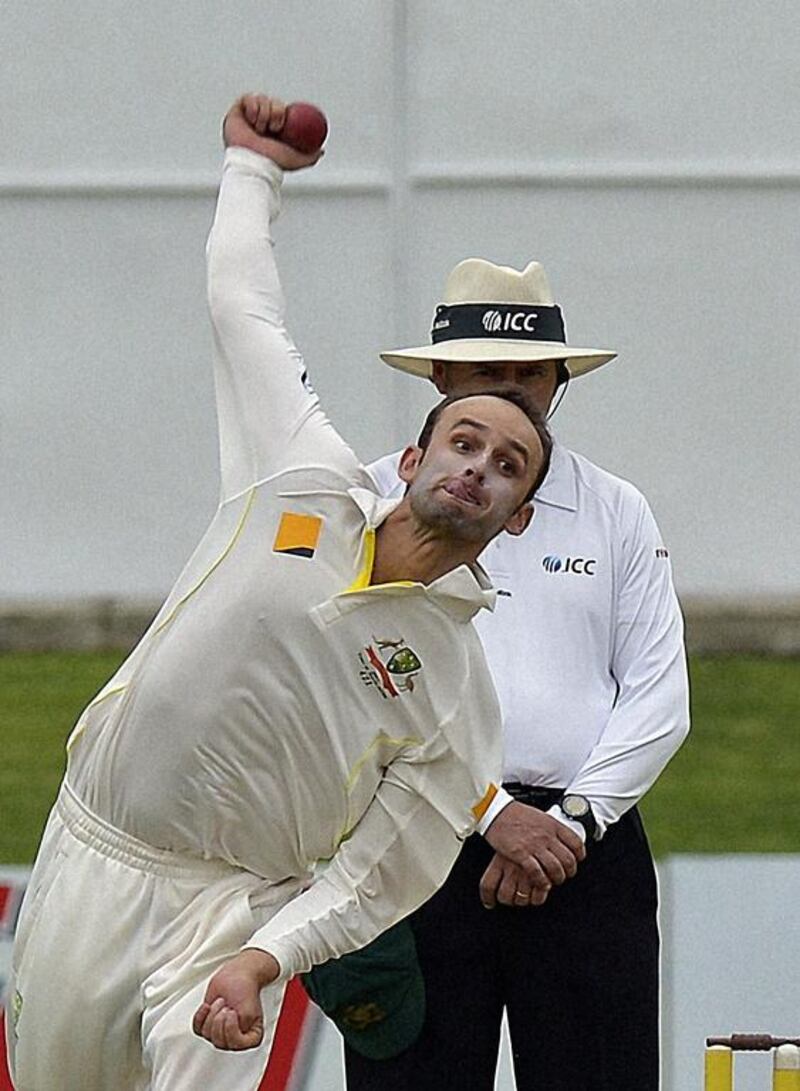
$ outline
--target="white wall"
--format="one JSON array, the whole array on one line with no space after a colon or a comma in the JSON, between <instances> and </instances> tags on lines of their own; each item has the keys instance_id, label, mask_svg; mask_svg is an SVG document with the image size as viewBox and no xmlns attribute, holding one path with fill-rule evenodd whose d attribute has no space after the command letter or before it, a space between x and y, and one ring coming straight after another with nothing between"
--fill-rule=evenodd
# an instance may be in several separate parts
<instances>
[{"instance_id":1,"label":"white wall","mask_svg":"<svg viewBox=\"0 0 800 1091\"><path fill-rule=\"evenodd\" d=\"M427 339L430 316L450 266L468 254L521 265L534 256L546 264L573 343L619 348L620 360L575 383L555 421L562 438L645 489L664 528L682 592L733 596L800 593L797 429L800 401L796 291L800 200L800 21L788 0L765 4L628 0L487 5L476 0L340 0L336 3L82 0L72 5L5 0L0 41L0 359L0 450L5 502L0 534L0 596L158 595L167 589L214 508L216 458L202 259L219 159L218 120L237 92L258 87L321 102L332 120L328 155L317 170L292 180L278 250L295 333L333 418L366 458L406 441L431 398L428 387L390 372L377 361L378 349Z\"/></svg>"},{"instance_id":2,"label":"white wall","mask_svg":"<svg viewBox=\"0 0 800 1091\"><path fill-rule=\"evenodd\" d=\"M778 853L767 855L674 855L661 862L659 869L663 950L662 971L664 1091L686 1091L702 1086L704 1040L708 1036L726 1036L733 1032L760 1032L780 1036L797 1036L800 1010L800 928L797 923L797 908L800 903L800 856ZM737 1091L757 1091L771 1086L770 1059L766 1055L738 1054L735 1059L735 1083Z\"/></svg>"}]
</instances>

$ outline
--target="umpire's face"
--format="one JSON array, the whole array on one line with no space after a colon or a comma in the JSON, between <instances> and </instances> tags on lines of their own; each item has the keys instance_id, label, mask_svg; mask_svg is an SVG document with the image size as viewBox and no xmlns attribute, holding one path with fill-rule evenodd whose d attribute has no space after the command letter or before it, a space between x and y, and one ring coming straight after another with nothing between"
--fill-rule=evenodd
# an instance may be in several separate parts
<instances>
[{"instance_id":1,"label":"umpire's face","mask_svg":"<svg viewBox=\"0 0 800 1091\"><path fill-rule=\"evenodd\" d=\"M419 447L408 448L401 459L400 475L407 484L411 509L420 525L437 537L484 545L504 529L513 534L521 534L530 521L533 510L526 498L537 477L544 455L542 444L533 423L519 407L499 397L477 395L464 398L445 407L437 420L427 448L423 453Z\"/></svg>"},{"instance_id":2,"label":"umpire's face","mask_svg":"<svg viewBox=\"0 0 800 1091\"><path fill-rule=\"evenodd\" d=\"M547 414L558 384L557 363L554 359L542 361L454 362L433 361L431 378L440 392L446 396L479 393L483 390L500 386L513 386L524 390L529 399L543 415Z\"/></svg>"}]
</instances>

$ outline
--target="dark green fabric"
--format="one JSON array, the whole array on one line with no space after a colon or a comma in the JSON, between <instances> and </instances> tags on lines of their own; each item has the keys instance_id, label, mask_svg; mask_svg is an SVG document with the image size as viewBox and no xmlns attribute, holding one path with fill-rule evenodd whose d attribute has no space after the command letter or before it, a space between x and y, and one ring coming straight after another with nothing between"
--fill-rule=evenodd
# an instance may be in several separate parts
<instances>
[{"instance_id":1,"label":"dark green fabric","mask_svg":"<svg viewBox=\"0 0 800 1091\"><path fill-rule=\"evenodd\" d=\"M348 1045L370 1059L379 1060L395 1056L409 1047L420 1034L425 1019L425 998L424 983L418 963L413 933L407 921L401 921L363 949L313 968L311 972L302 976L303 984L312 1000L334 1021Z\"/></svg>"}]
</instances>

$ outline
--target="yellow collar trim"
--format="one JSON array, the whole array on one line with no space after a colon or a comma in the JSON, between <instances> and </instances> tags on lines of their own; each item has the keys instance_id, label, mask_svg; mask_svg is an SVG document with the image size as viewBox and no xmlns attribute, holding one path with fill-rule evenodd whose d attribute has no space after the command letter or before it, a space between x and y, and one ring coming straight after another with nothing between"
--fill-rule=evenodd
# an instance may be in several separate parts
<instances>
[{"instance_id":1,"label":"yellow collar trim","mask_svg":"<svg viewBox=\"0 0 800 1091\"><path fill-rule=\"evenodd\" d=\"M364 561L361 570L355 580L345 592L348 593L362 590L369 586L374 565L376 540L376 533L374 529L366 528L363 541L364 553Z\"/></svg>"},{"instance_id":2,"label":"yellow collar trim","mask_svg":"<svg viewBox=\"0 0 800 1091\"><path fill-rule=\"evenodd\" d=\"M361 570L355 580L342 594L350 594L366 590L372 590L401 587L406 588L418 586L417 582L409 580L400 580L374 585L370 583L374 566L376 542L376 530L369 528L365 530L363 542L364 552L364 560Z\"/></svg>"}]
</instances>

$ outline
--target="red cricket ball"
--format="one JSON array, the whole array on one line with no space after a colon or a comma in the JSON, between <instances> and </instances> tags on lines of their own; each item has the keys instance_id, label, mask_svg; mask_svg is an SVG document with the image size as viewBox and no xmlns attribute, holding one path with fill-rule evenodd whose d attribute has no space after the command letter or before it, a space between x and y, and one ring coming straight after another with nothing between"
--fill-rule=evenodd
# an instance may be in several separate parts
<instances>
[{"instance_id":1,"label":"red cricket ball","mask_svg":"<svg viewBox=\"0 0 800 1091\"><path fill-rule=\"evenodd\" d=\"M317 151L325 141L328 131L328 122L323 112L313 104L302 102L293 102L287 106L284 125L276 135L283 142L304 153L311 153Z\"/></svg>"}]
</instances>

